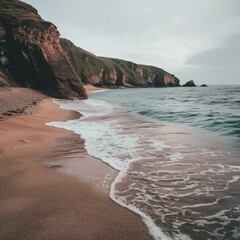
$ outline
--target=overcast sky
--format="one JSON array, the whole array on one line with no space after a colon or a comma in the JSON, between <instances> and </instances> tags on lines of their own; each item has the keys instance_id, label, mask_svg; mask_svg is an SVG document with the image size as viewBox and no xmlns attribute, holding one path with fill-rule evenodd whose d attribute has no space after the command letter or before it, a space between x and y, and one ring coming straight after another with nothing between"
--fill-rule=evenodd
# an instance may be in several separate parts
<instances>
[{"instance_id":1,"label":"overcast sky","mask_svg":"<svg viewBox=\"0 0 240 240\"><path fill-rule=\"evenodd\" d=\"M240 84L240 0L117 0L23 0L36 8L43 19L53 22L58 28L62 37L67 38L76 45L100 56L114 57L133 61L137 63L158 66L176 75L183 83L192 79L198 84Z\"/></svg>"}]
</instances>

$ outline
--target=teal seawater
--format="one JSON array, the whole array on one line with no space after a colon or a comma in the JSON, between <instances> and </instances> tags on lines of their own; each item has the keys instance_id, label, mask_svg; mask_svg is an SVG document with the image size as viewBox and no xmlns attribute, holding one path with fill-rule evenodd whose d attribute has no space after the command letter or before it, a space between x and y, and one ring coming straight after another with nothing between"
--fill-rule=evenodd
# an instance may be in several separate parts
<instances>
[{"instance_id":1,"label":"teal seawater","mask_svg":"<svg viewBox=\"0 0 240 240\"><path fill-rule=\"evenodd\" d=\"M56 102L63 108L81 112L82 118L61 122L53 122L48 125L66 129L80 135L85 141L85 148L89 154L108 164L119 172L110 187L109 195L113 201L141 216L153 239L194 240L204 239L213 240L240 240L240 187L240 169L239 158L240 154L239 127L240 118L239 107L240 100L239 92L240 86L211 86L207 88L199 88L118 89L90 94L89 99L84 101L57 100Z\"/></svg>"},{"instance_id":2,"label":"teal seawater","mask_svg":"<svg viewBox=\"0 0 240 240\"><path fill-rule=\"evenodd\" d=\"M217 133L221 135L225 135L233 137L240 138L240 85L236 86L218 86L181 88L159 88L125 89L119 89L91 94L90 98L93 99L104 100L113 104L119 105L124 108L132 112L164 122L182 123L206 129Z\"/></svg>"}]
</instances>

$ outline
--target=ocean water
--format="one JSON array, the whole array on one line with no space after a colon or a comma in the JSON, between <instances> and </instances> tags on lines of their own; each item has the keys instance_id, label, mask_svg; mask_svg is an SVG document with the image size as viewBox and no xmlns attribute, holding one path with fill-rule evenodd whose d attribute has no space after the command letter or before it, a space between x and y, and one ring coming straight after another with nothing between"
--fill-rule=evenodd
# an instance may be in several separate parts
<instances>
[{"instance_id":1,"label":"ocean water","mask_svg":"<svg viewBox=\"0 0 240 240\"><path fill-rule=\"evenodd\" d=\"M196 240L207 239L240 239L240 86L212 86L205 88L118 89L90 94L89 100L77 101L55 100L62 108L79 111L84 116L80 119L63 122L53 122L48 125L67 129L81 135L85 142L85 147L89 154L110 165L119 172L112 184L109 194L112 200L140 215L147 226L150 234L155 239L191 239Z\"/></svg>"}]
</instances>

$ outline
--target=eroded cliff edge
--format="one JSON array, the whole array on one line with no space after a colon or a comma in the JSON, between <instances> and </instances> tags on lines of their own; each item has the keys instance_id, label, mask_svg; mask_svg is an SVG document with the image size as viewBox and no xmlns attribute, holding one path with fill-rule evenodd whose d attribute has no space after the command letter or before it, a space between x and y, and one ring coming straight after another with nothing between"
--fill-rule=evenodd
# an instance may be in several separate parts
<instances>
[{"instance_id":1,"label":"eroded cliff edge","mask_svg":"<svg viewBox=\"0 0 240 240\"><path fill-rule=\"evenodd\" d=\"M75 99L85 99L87 95L82 83L90 84L95 86L112 88L119 87L171 87L180 86L179 81L175 76L157 67L142 65L127 61L118 59L102 57L98 57L76 46L70 40L58 38L60 35L55 25L42 19L35 8L27 4L17 0L0 0L0 87L7 86L26 87L39 90L48 95L58 98Z\"/></svg>"},{"instance_id":2,"label":"eroded cliff edge","mask_svg":"<svg viewBox=\"0 0 240 240\"><path fill-rule=\"evenodd\" d=\"M115 87L172 87L180 86L179 81L174 75L169 73L162 69L152 66L143 65L137 64L132 62L119 59L103 57L99 57L93 54L88 52L81 48L77 47L70 41L66 39L60 39L62 47L67 51L76 70L78 74L81 78L82 82L94 85L100 87L104 86L112 88Z\"/></svg>"},{"instance_id":3,"label":"eroded cliff edge","mask_svg":"<svg viewBox=\"0 0 240 240\"><path fill-rule=\"evenodd\" d=\"M55 25L49 22L42 20L36 9L20 1L14 0L9 1L5 0L0 0L0 86L16 86L27 87L39 90L53 97L72 99L76 98L83 99L87 97L87 95L79 76L77 74L67 54L60 45L59 34Z\"/></svg>"}]
</instances>

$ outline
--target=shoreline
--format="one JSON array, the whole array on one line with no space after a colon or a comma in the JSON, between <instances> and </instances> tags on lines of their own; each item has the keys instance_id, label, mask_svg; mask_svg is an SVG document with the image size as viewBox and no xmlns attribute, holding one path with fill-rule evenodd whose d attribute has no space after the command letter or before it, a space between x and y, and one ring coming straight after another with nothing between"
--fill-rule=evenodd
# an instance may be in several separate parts
<instances>
[{"instance_id":1,"label":"shoreline","mask_svg":"<svg viewBox=\"0 0 240 240\"><path fill-rule=\"evenodd\" d=\"M87 94L98 92L107 91L111 89L107 88L96 87L89 84L85 84L87 85L84 85L85 91L86 89Z\"/></svg>"},{"instance_id":2,"label":"shoreline","mask_svg":"<svg viewBox=\"0 0 240 240\"><path fill-rule=\"evenodd\" d=\"M147 229L140 217L135 214L111 201L109 197L104 193L96 190L91 183L79 180L76 176L71 176L58 171L62 166L58 161L58 156L65 162L82 162L80 169L87 176L90 170L93 172L105 174L100 161L86 154L83 141L80 136L65 130L45 125L45 123L53 121L63 121L73 119L80 116L73 112L60 109L57 104L53 103L51 98L46 98L26 111L26 115L14 116L0 122L0 166L0 234L2 239L108 239L151 239ZM71 155L73 150L81 146L80 150Z\"/></svg>"},{"instance_id":3,"label":"shoreline","mask_svg":"<svg viewBox=\"0 0 240 240\"><path fill-rule=\"evenodd\" d=\"M115 196L114 192L115 186L125 174L125 171L117 168L108 162L103 161L99 157L99 161L109 168L114 169L115 173L113 178L112 176L109 182L109 185L106 192L112 201L126 209L127 209L141 218L148 230L149 234L149 238L154 239L170 239L170 237L163 232L154 222L147 214L135 207L120 200ZM49 124L49 126L53 126L62 129L66 129L75 132L73 128L66 127L66 126L64 122L54 122ZM63 103L63 105L59 102L59 106L63 109L73 109L80 113L84 113L84 106L81 110L76 107L76 106L72 108L69 107ZM75 122L69 122L69 126L73 124L73 126L80 124L81 121L77 121ZM77 134L81 136L82 132L81 134L78 130L76 134ZM90 150L89 149L89 146L87 144L86 151ZM134 162L136 160L134 160L130 162ZM73 171L71 174L74 175ZM93 156L98 157L93 154Z\"/></svg>"}]
</instances>

